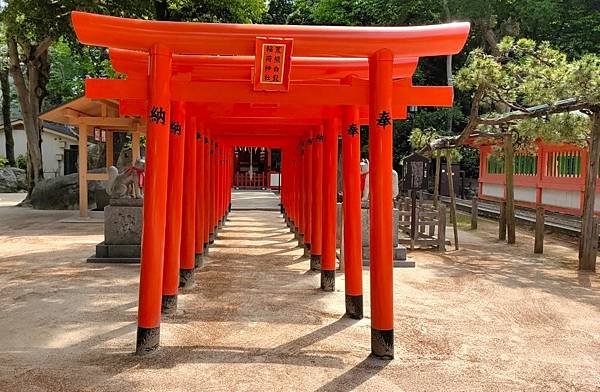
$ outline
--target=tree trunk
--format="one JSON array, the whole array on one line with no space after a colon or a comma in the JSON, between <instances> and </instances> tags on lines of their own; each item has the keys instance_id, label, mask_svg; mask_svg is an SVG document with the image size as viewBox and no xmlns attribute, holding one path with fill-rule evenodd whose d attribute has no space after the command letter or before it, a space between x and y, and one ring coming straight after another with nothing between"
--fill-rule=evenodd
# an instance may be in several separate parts
<instances>
[{"instance_id":1,"label":"tree trunk","mask_svg":"<svg viewBox=\"0 0 600 392\"><path fill-rule=\"evenodd\" d=\"M446 159L448 182L448 187L450 195L451 200L450 209L450 216L452 221L453 227L455 245L455 249L459 251L459 244L457 223L456 214L456 199L455 195L453 173L452 169L451 156L451 150L446 148Z\"/></svg>"},{"instance_id":2,"label":"tree trunk","mask_svg":"<svg viewBox=\"0 0 600 392\"><path fill-rule=\"evenodd\" d=\"M508 244L516 244L516 224L514 200L514 149L512 137L512 133L508 130L504 133L505 173L506 182L505 187L506 211L506 220L508 233L507 238Z\"/></svg>"},{"instance_id":3,"label":"tree trunk","mask_svg":"<svg viewBox=\"0 0 600 392\"><path fill-rule=\"evenodd\" d=\"M14 141L11 122L11 115L10 111L11 101L9 79L8 68L0 71L0 83L2 94L2 114L5 139L6 158L7 158L9 166L16 166L14 151Z\"/></svg>"},{"instance_id":4,"label":"tree trunk","mask_svg":"<svg viewBox=\"0 0 600 392\"><path fill-rule=\"evenodd\" d=\"M15 84L27 139L28 159L28 198L37 183L41 181L44 176L41 144L42 142L40 122L38 118L43 100L46 94L46 86L49 66L47 50L52 41L48 39L38 45L32 45L22 44L23 53L22 55L25 59L25 71L27 78L23 74L19 53L15 37L8 37L8 48L10 64L9 70Z\"/></svg>"},{"instance_id":5,"label":"tree trunk","mask_svg":"<svg viewBox=\"0 0 600 392\"><path fill-rule=\"evenodd\" d=\"M594 245L594 241L598 243L598 237L591 236L595 232L592 228L594 217L596 184L599 171L598 167L600 159L600 110L596 110L592 116L593 122L590 145L585 184L584 204L583 209L582 230L580 236L580 253L579 270L592 271L596 271L596 254Z\"/></svg>"}]
</instances>

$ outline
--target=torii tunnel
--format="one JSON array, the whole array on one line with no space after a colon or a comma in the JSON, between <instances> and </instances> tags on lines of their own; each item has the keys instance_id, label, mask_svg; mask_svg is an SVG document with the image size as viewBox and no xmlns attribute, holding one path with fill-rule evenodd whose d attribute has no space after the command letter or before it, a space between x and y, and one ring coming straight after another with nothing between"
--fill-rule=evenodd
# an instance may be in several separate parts
<instances>
[{"instance_id":1,"label":"torii tunnel","mask_svg":"<svg viewBox=\"0 0 600 392\"><path fill-rule=\"evenodd\" d=\"M453 89L446 86L412 86L412 77L420 57L454 55L462 49L469 33L469 23L413 27L353 27L248 25L165 22L125 19L73 11L72 20L78 38L83 44L107 47L115 70L127 76L123 79L87 79L85 94L91 99L119 101L120 116L136 116L147 124L145 191L136 353L143 355L159 347L161 314L176 310L178 289L189 285L230 209L234 147L269 147L282 149L281 207L286 219L310 254L311 269L320 270L322 291L335 290L338 140L341 135L343 163L343 201L346 313L351 318L363 318L360 153L360 125L369 125L370 195L370 254L371 352L376 356L390 359L394 356L392 229L392 120L407 118L407 106L453 106Z\"/></svg>"}]
</instances>

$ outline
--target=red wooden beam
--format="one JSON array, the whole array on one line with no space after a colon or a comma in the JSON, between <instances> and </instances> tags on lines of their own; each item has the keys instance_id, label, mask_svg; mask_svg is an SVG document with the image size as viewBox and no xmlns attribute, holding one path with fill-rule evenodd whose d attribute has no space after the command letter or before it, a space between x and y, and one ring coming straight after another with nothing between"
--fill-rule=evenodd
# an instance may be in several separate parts
<instances>
[{"instance_id":1,"label":"red wooden beam","mask_svg":"<svg viewBox=\"0 0 600 392\"><path fill-rule=\"evenodd\" d=\"M455 23L426 26L402 27L306 26L281 25L194 23L170 22L128 19L73 11L71 16L74 29L80 42L84 44L105 47L147 51L153 44L163 44L170 48L173 53L188 54L255 55L255 37L281 37L294 39L294 56L351 57L367 57L383 48L389 49L398 57L419 56L435 56L455 54L462 49L468 37L470 27L469 23Z\"/></svg>"}]
</instances>

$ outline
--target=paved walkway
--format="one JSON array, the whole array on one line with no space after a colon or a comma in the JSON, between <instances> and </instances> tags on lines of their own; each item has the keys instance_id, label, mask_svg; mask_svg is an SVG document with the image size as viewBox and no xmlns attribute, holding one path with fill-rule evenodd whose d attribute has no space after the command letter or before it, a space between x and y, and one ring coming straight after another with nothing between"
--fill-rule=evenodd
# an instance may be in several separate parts
<instances>
[{"instance_id":1,"label":"paved walkway","mask_svg":"<svg viewBox=\"0 0 600 392\"><path fill-rule=\"evenodd\" d=\"M248 210L279 211L280 209L279 205L280 201L279 195L277 195L271 191L252 191L236 190L232 192L232 210Z\"/></svg>"},{"instance_id":2,"label":"paved walkway","mask_svg":"<svg viewBox=\"0 0 600 392\"><path fill-rule=\"evenodd\" d=\"M0 206L14 206L18 204L24 200L27 194L25 193L0 193Z\"/></svg>"},{"instance_id":3,"label":"paved walkway","mask_svg":"<svg viewBox=\"0 0 600 392\"><path fill-rule=\"evenodd\" d=\"M309 265L277 211L233 210L211 249L204 268L195 274L196 285L181 293L178 313L162 320L160 351L145 358L134 357L139 269L133 265L92 265L84 263L102 237L101 225L75 225L58 222L66 213L0 206L0 351L0 391L306 391L462 391L561 390L596 391L600 383L600 278L576 271L575 245L548 238L545 255L532 255L532 235L520 229L516 247L495 240L497 226L483 219L477 232L460 230L462 250L445 253L415 251L408 255L418 267L394 271L396 359L390 363L370 358L370 292L368 271L364 271L365 320L357 321L344 318L344 276L338 273L335 293L319 291L319 274L308 272ZM236 192L236 202L250 194Z\"/></svg>"}]
</instances>

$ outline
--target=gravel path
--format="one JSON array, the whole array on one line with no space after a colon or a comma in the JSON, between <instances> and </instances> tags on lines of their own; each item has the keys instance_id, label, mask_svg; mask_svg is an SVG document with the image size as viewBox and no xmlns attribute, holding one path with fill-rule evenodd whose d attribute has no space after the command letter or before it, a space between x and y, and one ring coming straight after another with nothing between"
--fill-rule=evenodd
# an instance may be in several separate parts
<instances>
[{"instance_id":1,"label":"gravel path","mask_svg":"<svg viewBox=\"0 0 600 392\"><path fill-rule=\"evenodd\" d=\"M477 232L461 231L462 250L441 254L417 251L408 256L417 262L417 268L395 270L395 305L396 359L389 363L369 358L370 338L368 271L364 271L366 319L358 322L344 318L344 275L338 275L335 293L319 292L319 275L307 271L309 267L277 211L233 211L214 245L204 269L196 274L196 285L181 294L178 313L162 321L162 348L150 357L134 357L138 267L122 265L91 265L83 262L102 238L102 226L58 222L72 212L35 211L0 205L0 360L0 391L344 391L353 389L371 391L470 391L549 390L598 391L600 387L600 277L575 271L575 245L551 237L546 246L546 256L533 256L531 233L519 229L518 246L508 246L495 240L496 227L483 219Z\"/></svg>"}]
</instances>

